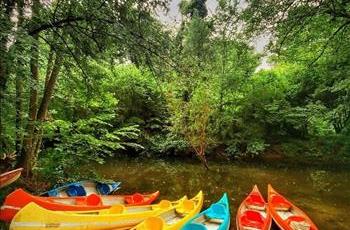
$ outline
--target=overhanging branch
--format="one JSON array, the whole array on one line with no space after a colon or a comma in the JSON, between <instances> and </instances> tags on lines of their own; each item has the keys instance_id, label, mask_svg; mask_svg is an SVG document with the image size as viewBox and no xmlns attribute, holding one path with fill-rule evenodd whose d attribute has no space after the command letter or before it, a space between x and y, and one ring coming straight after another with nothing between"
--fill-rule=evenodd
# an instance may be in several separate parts
<instances>
[{"instance_id":1,"label":"overhanging branch","mask_svg":"<svg viewBox=\"0 0 350 230\"><path fill-rule=\"evenodd\" d=\"M93 19L89 18L80 16L78 17L70 17L60 20L40 25L40 26L29 31L28 34L32 36L48 29L62 28L68 24L75 22L82 21L90 21Z\"/></svg>"}]
</instances>

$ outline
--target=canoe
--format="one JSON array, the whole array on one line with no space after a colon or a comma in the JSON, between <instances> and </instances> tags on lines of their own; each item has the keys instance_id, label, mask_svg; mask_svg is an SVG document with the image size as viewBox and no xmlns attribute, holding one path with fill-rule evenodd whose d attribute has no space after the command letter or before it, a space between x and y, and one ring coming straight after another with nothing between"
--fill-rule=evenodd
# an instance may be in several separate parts
<instances>
[{"instance_id":1,"label":"canoe","mask_svg":"<svg viewBox=\"0 0 350 230\"><path fill-rule=\"evenodd\" d=\"M244 200L240 205L236 217L236 226L237 230L269 230L271 227L272 219L269 210L268 205L264 199L257 186L255 184L251 192Z\"/></svg>"},{"instance_id":2,"label":"canoe","mask_svg":"<svg viewBox=\"0 0 350 230\"><path fill-rule=\"evenodd\" d=\"M225 193L220 200L216 203L212 204L209 208L197 215L192 219L188 222L185 225L181 230L229 230L230 226L230 220L229 203L227 194Z\"/></svg>"},{"instance_id":3,"label":"canoe","mask_svg":"<svg viewBox=\"0 0 350 230\"><path fill-rule=\"evenodd\" d=\"M200 212L203 204L203 194L201 190L195 197L190 200L186 199L178 203L178 205L172 207L167 210L162 212L159 214L152 217L148 218L144 221L135 227L130 230L177 230L181 228L187 222Z\"/></svg>"},{"instance_id":4,"label":"canoe","mask_svg":"<svg viewBox=\"0 0 350 230\"><path fill-rule=\"evenodd\" d=\"M23 171L23 168L19 168L14 170L6 172L0 175L0 188L2 188L12 183L17 180L20 176L22 171Z\"/></svg>"},{"instance_id":5,"label":"canoe","mask_svg":"<svg viewBox=\"0 0 350 230\"><path fill-rule=\"evenodd\" d=\"M115 205L108 209L88 211L52 211L43 208L33 202L30 203L20 210L14 217L9 228L12 230L27 230L31 229L33 230L56 229L83 230L91 229L89 230L116 229L129 229L149 217L155 216L159 213L166 211L187 199L187 197L183 197L182 199L172 202L165 200L160 201L157 205L133 206Z\"/></svg>"},{"instance_id":6,"label":"canoe","mask_svg":"<svg viewBox=\"0 0 350 230\"><path fill-rule=\"evenodd\" d=\"M41 196L59 197L80 196L87 196L91 194L94 194L107 195L112 193L118 189L121 182L117 182L111 181L110 182L90 180L84 180L86 181L82 181L70 183L64 185L53 189L43 193Z\"/></svg>"},{"instance_id":7,"label":"canoe","mask_svg":"<svg viewBox=\"0 0 350 230\"><path fill-rule=\"evenodd\" d=\"M159 195L158 191L154 193L150 194L144 194L136 193L132 195L102 195L92 194L88 196L80 197L41 197L32 195L26 192L22 189L18 189L13 192L7 196L3 204L0 208L0 220L7 222L11 221L11 220L19 210L31 202L33 202L44 208L49 210L64 211L75 211L94 210L110 208L113 205L120 204L128 206L129 205L147 205L152 203Z\"/></svg>"},{"instance_id":8,"label":"canoe","mask_svg":"<svg viewBox=\"0 0 350 230\"><path fill-rule=\"evenodd\" d=\"M300 209L274 190L271 185L268 185L268 201L269 209L273 219L279 227L283 230L316 230L318 229L309 217Z\"/></svg>"}]
</instances>

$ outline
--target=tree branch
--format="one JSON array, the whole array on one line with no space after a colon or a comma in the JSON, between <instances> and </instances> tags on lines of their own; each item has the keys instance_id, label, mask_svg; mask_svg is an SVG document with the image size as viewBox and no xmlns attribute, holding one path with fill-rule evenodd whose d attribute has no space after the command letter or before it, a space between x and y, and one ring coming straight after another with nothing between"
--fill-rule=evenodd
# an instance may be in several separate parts
<instances>
[{"instance_id":1,"label":"tree branch","mask_svg":"<svg viewBox=\"0 0 350 230\"><path fill-rule=\"evenodd\" d=\"M72 17L70 16L64 19L52 22L49 22L40 26L29 31L28 34L32 36L41 32L45 30L50 29L61 28L73 22L84 21L91 21L91 18L83 17L82 16L76 17Z\"/></svg>"},{"instance_id":2,"label":"tree branch","mask_svg":"<svg viewBox=\"0 0 350 230\"><path fill-rule=\"evenodd\" d=\"M338 28L327 40L327 41L323 46L320 53L319 54L319 55L308 65L311 66L319 60L326 50L326 49L331 41L332 41L337 34L348 25L350 24L350 20L344 23L339 27Z\"/></svg>"}]
</instances>

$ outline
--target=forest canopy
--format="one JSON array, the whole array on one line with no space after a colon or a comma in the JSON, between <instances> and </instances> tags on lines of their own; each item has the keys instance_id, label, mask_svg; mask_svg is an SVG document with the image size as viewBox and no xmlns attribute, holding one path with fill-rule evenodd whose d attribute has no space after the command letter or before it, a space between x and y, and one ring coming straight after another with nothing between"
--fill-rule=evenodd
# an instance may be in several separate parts
<instances>
[{"instance_id":1,"label":"forest canopy","mask_svg":"<svg viewBox=\"0 0 350 230\"><path fill-rule=\"evenodd\" d=\"M135 0L117 1L113 0L65 1L20 1L1 1L0 48L0 153L2 163L22 165L28 175L37 172L46 172L53 177L65 175L79 164L95 161L99 163L119 155L157 157L177 157L190 158L196 155L207 168L209 158L219 156L234 159L259 159L267 154L277 154L286 158L325 162L350 162L350 2L341 0L323 0L303 1L219 0L214 11L209 12L206 0L182 0L179 6L182 21L175 26L163 22L158 15L168 10L170 2L161 0ZM253 42L260 35L268 35L270 41L263 54L256 51ZM269 59L269 68L261 68L263 59Z\"/></svg>"}]
</instances>

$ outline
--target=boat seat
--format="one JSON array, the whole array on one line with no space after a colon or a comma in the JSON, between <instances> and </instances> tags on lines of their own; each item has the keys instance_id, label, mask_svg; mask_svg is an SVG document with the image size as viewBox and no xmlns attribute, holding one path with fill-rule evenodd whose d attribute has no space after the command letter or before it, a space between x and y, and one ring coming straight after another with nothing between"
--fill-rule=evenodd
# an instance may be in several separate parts
<instances>
[{"instance_id":1,"label":"boat seat","mask_svg":"<svg viewBox=\"0 0 350 230\"><path fill-rule=\"evenodd\" d=\"M91 195L87 196L86 200L86 204L90 206L97 206L102 204L102 200L100 196L96 194L89 194Z\"/></svg>"},{"instance_id":2,"label":"boat seat","mask_svg":"<svg viewBox=\"0 0 350 230\"><path fill-rule=\"evenodd\" d=\"M279 195L274 195L273 197L272 195L271 203L274 208L278 211L286 211L290 210L292 206L286 199Z\"/></svg>"},{"instance_id":3,"label":"boat seat","mask_svg":"<svg viewBox=\"0 0 350 230\"><path fill-rule=\"evenodd\" d=\"M250 209L261 210L265 210L265 202L262 197L258 194L253 193L247 198L245 202L246 206Z\"/></svg>"},{"instance_id":4,"label":"boat seat","mask_svg":"<svg viewBox=\"0 0 350 230\"><path fill-rule=\"evenodd\" d=\"M210 219L224 219L226 215L226 206L224 204L216 203L210 206L209 210L205 215Z\"/></svg>"},{"instance_id":5,"label":"boat seat","mask_svg":"<svg viewBox=\"0 0 350 230\"><path fill-rule=\"evenodd\" d=\"M264 219L260 213L256 211L248 210L243 213L243 214L240 218L240 222L242 226L249 227L253 228L262 229L264 224Z\"/></svg>"},{"instance_id":6,"label":"boat seat","mask_svg":"<svg viewBox=\"0 0 350 230\"><path fill-rule=\"evenodd\" d=\"M108 184L102 183L97 183L96 188L98 192L102 195L106 195L110 194L113 190L114 189L110 187L113 187Z\"/></svg>"},{"instance_id":7,"label":"boat seat","mask_svg":"<svg viewBox=\"0 0 350 230\"><path fill-rule=\"evenodd\" d=\"M66 193L70 196L86 196L86 192L83 186L82 186L78 184L71 184L73 185L69 185L66 191Z\"/></svg>"},{"instance_id":8,"label":"boat seat","mask_svg":"<svg viewBox=\"0 0 350 230\"><path fill-rule=\"evenodd\" d=\"M251 227L243 226L243 230L261 230L261 229L253 227Z\"/></svg>"},{"instance_id":9,"label":"boat seat","mask_svg":"<svg viewBox=\"0 0 350 230\"><path fill-rule=\"evenodd\" d=\"M130 204L134 204L141 203L145 200L144 199L143 195L139 193L136 193L130 196L125 198L126 203Z\"/></svg>"},{"instance_id":10,"label":"boat seat","mask_svg":"<svg viewBox=\"0 0 350 230\"><path fill-rule=\"evenodd\" d=\"M54 189L47 192L47 193L49 197L56 197L60 194L59 193L57 189Z\"/></svg>"},{"instance_id":11,"label":"boat seat","mask_svg":"<svg viewBox=\"0 0 350 230\"><path fill-rule=\"evenodd\" d=\"M192 223L185 225L185 227L181 230L207 230L207 228L203 225L199 223Z\"/></svg>"},{"instance_id":12,"label":"boat seat","mask_svg":"<svg viewBox=\"0 0 350 230\"><path fill-rule=\"evenodd\" d=\"M120 214L124 212L125 208L123 205L117 204L115 205L114 205L110 208L108 209L110 214Z\"/></svg>"},{"instance_id":13,"label":"boat seat","mask_svg":"<svg viewBox=\"0 0 350 230\"><path fill-rule=\"evenodd\" d=\"M75 197L75 205L87 205L87 197L82 197L84 196L80 197Z\"/></svg>"},{"instance_id":14,"label":"boat seat","mask_svg":"<svg viewBox=\"0 0 350 230\"><path fill-rule=\"evenodd\" d=\"M222 224L224 221L224 219L214 219L212 218L208 220L208 222L216 224Z\"/></svg>"},{"instance_id":15,"label":"boat seat","mask_svg":"<svg viewBox=\"0 0 350 230\"><path fill-rule=\"evenodd\" d=\"M307 223L305 218L301 216L294 215L287 218L286 222L293 230L311 230L311 225L308 223Z\"/></svg>"},{"instance_id":16,"label":"boat seat","mask_svg":"<svg viewBox=\"0 0 350 230\"><path fill-rule=\"evenodd\" d=\"M144 221L142 225L136 228L138 230L160 230L164 229L165 222L164 224L164 222L161 218L157 217L149 217Z\"/></svg>"},{"instance_id":17,"label":"boat seat","mask_svg":"<svg viewBox=\"0 0 350 230\"><path fill-rule=\"evenodd\" d=\"M158 205L159 207L159 208L163 209L167 209L171 207L172 207L172 203L170 201L166 200L161 200Z\"/></svg>"},{"instance_id":18,"label":"boat seat","mask_svg":"<svg viewBox=\"0 0 350 230\"><path fill-rule=\"evenodd\" d=\"M176 208L176 212L180 214L188 213L188 212L192 211L195 207L195 205L194 201L190 200L184 200L180 206L181 207Z\"/></svg>"}]
</instances>

